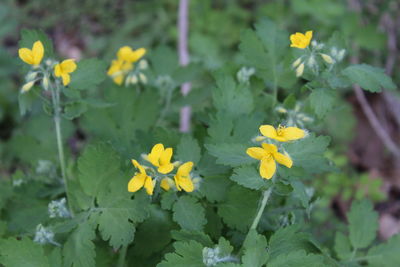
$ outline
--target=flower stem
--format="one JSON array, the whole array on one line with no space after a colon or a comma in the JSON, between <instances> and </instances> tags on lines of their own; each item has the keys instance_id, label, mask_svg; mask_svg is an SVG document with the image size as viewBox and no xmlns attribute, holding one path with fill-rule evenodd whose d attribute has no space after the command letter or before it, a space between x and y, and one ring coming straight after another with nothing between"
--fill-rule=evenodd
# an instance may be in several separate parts
<instances>
[{"instance_id":1,"label":"flower stem","mask_svg":"<svg viewBox=\"0 0 400 267\"><path fill-rule=\"evenodd\" d=\"M248 232L244 240L243 244L238 253L238 258L243 253L244 245L249 237L250 232L255 231L258 225L263 213L269 198L272 192L273 188L274 187L270 187L270 188L264 191L262 195L261 203L260 204L256 215Z\"/></svg>"},{"instance_id":2,"label":"flower stem","mask_svg":"<svg viewBox=\"0 0 400 267\"><path fill-rule=\"evenodd\" d=\"M119 254L117 267L124 267L125 265L125 260L127 252L127 247L129 246L125 245L121 248L121 250Z\"/></svg>"},{"instance_id":3,"label":"flower stem","mask_svg":"<svg viewBox=\"0 0 400 267\"><path fill-rule=\"evenodd\" d=\"M68 182L66 173L66 169L64 153L62 141L61 123L61 119L60 94L60 90L58 85L56 82L56 86L55 88L51 88L51 93L53 105L54 113L53 117L55 125L57 144L59 161L60 163L62 178L64 182L65 190L67 198L67 201L69 209L71 216L75 216L71 207L68 186Z\"/></svg>"},{"instance_id":4,"label":"flower stem","mask_svg":"<svg viewBox=\"0 0 400 267\"><path fill-rule=\"evenodd\" d=\"M258 225L265 208L269 198L272 192L272 187L263 192L261 203L256 216L254 219L252 224L250 228L250 231L256 229Z\"/></svg>"}]
</instances>

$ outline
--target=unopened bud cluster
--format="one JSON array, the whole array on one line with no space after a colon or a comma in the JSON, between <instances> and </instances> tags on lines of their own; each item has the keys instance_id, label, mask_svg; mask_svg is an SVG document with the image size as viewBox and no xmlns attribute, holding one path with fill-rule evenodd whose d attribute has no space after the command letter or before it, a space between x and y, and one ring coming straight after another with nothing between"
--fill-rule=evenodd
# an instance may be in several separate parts
<instances>
[{"instance_id":1,"label":"unopened bud cluster","mask_svg":"<svg viewBox=\"0 0 400 267\"><path fill-rule=\"evenodd\" d=\"M36 228L35 236L33 241L40 244L49 244L47 243L53 244L55 243L54 238L54 232L46 228L41 224L38 224Z\"/></svg>"},{"instance_id":2,"label":"unopened bud cluster","mask_svg":"<svg viewBox=\"0 0 400 267\"><path fill-rule=\"evenodd\" d=\"M237 79L239 82L240 83L244 84L248 84L251 77L251 76L255 74L255 69L250 67L251 68L246 67L242 67L237 73Z\"/></svg>"},{"instance_id":3,"label":"unopened bud cluster","mask_svg":"<svg viewBox=\"0 0 400 267\"><path fill-rule=\"evenodd\" d=\"M48 209L49 217L52 218L58 218L56 217L62 218L66 218L70 217L70 214L66 206L66 200L65 198L61 198L63 199L51 201L48 205Z\"/></svg>"}]
</instances>

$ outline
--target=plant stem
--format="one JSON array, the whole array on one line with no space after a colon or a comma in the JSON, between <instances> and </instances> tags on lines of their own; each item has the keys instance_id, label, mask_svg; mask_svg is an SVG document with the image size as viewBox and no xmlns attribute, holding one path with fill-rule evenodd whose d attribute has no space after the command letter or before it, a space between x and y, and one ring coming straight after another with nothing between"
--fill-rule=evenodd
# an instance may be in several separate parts
<instances>
[{"instance_id":1,"label":"plant stem","mask_svg":"<svg viewBox=\"0 0 400 267\"><path fill-rule=\"evenodd\" d=\"M65 160L63 146L62 142L61 123L61 116L60 109L61 111L60 102L60 90L58 85L56 82L56 87L50 89L52 98L54 113L53 117L54 119L56 134L58 153L59 160L61 169L61 172L64 183L67 200L68 205L71 216L74 216L73 211L71 208L68 186L68 182L66 172Z\"/></svg>"},{"instance_id":2,"label":"plant stem","mask_svg":"<svg viewBox=\"0 0 400 267\"><path fill-rule=\"evenodd\" d=\"M263 192L262 200L256 216L254 219L249 232L256 229L258 225L265 208L269 198L272 192L272 187Z\"/></svg>"},{"instance_id":3,"label":"plant stem","mask_svg":"<svg viewBox=\"0 0 400 267\"><path fill-rule=\"evenodd\" d=\"M118 262L117 267L124 267L125 263L126 253L127 255L127 247L129 246L125 245L121 248L121 250L119 254Z\"/></svg>"},{"instance_id":4,"label":"plant stem","mask_svg":"<svg viewBox=\"0 0 400 267\"><path fill-rule=\"evenodd\" d=\"M238 254L239 259L241 254L242 254L244 247L244 245L249 237L250 232L256 229L258 225L263 213L269 198L272 192L273 188L274 187L270 187L270 188L266 190L263 192L261 202L258 209L256 216L253 221L251 226L244 240L243 244L238 253Z\"/></svg>"}]
</instances>

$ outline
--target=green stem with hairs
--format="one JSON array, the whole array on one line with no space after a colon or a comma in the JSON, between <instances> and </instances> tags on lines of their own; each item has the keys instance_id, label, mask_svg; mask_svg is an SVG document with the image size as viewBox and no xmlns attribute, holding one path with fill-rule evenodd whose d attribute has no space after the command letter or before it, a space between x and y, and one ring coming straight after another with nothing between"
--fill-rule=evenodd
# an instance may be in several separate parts
<instances>
[{"instance_id":1,"label":"green stem with hairs","mask_svg":"<svg viewBox=\"0 0 400 267\"><path fill-rule=\"evenodd\" d=\"M58 153L59 160L61 169L62 178L64 182L65 190L67 197L67 201L69 208L69 210L72 217L73 215L73 211L71 207L68 187L68 183L66 171L65 159L62 141L61 122L61 117L60 94L60 89L56 81L56 84L55 89L52 85L51 88L50 88L53 106L54 112L53 119L54 119L56 134Z\"/></svg>"}]
</instances>

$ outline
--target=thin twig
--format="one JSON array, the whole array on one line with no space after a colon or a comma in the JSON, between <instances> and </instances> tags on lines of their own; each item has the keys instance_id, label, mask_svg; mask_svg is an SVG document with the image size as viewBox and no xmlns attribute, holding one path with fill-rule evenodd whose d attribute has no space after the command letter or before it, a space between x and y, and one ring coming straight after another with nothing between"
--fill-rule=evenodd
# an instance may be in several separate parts
<instances>
[{"instance_id":1,"label":"thin twig","mask_svg":"<svg viewBox=\"0 0 400 267\"><path fill-rule=\"evenodd\" d=\"M179 33L178 45L179 61L181 66L185 66L189 63L188 40L188 24L189 0L180 0L179 5L178 25ZM181 108L180 113L180 131L185 133L189 132L190 128L191 112L191 107L187 105ZM181 92L184 97L190 92L191 88L191 84L192 83L188 82L181 85Z\"/></svg>"}]
</instances>

